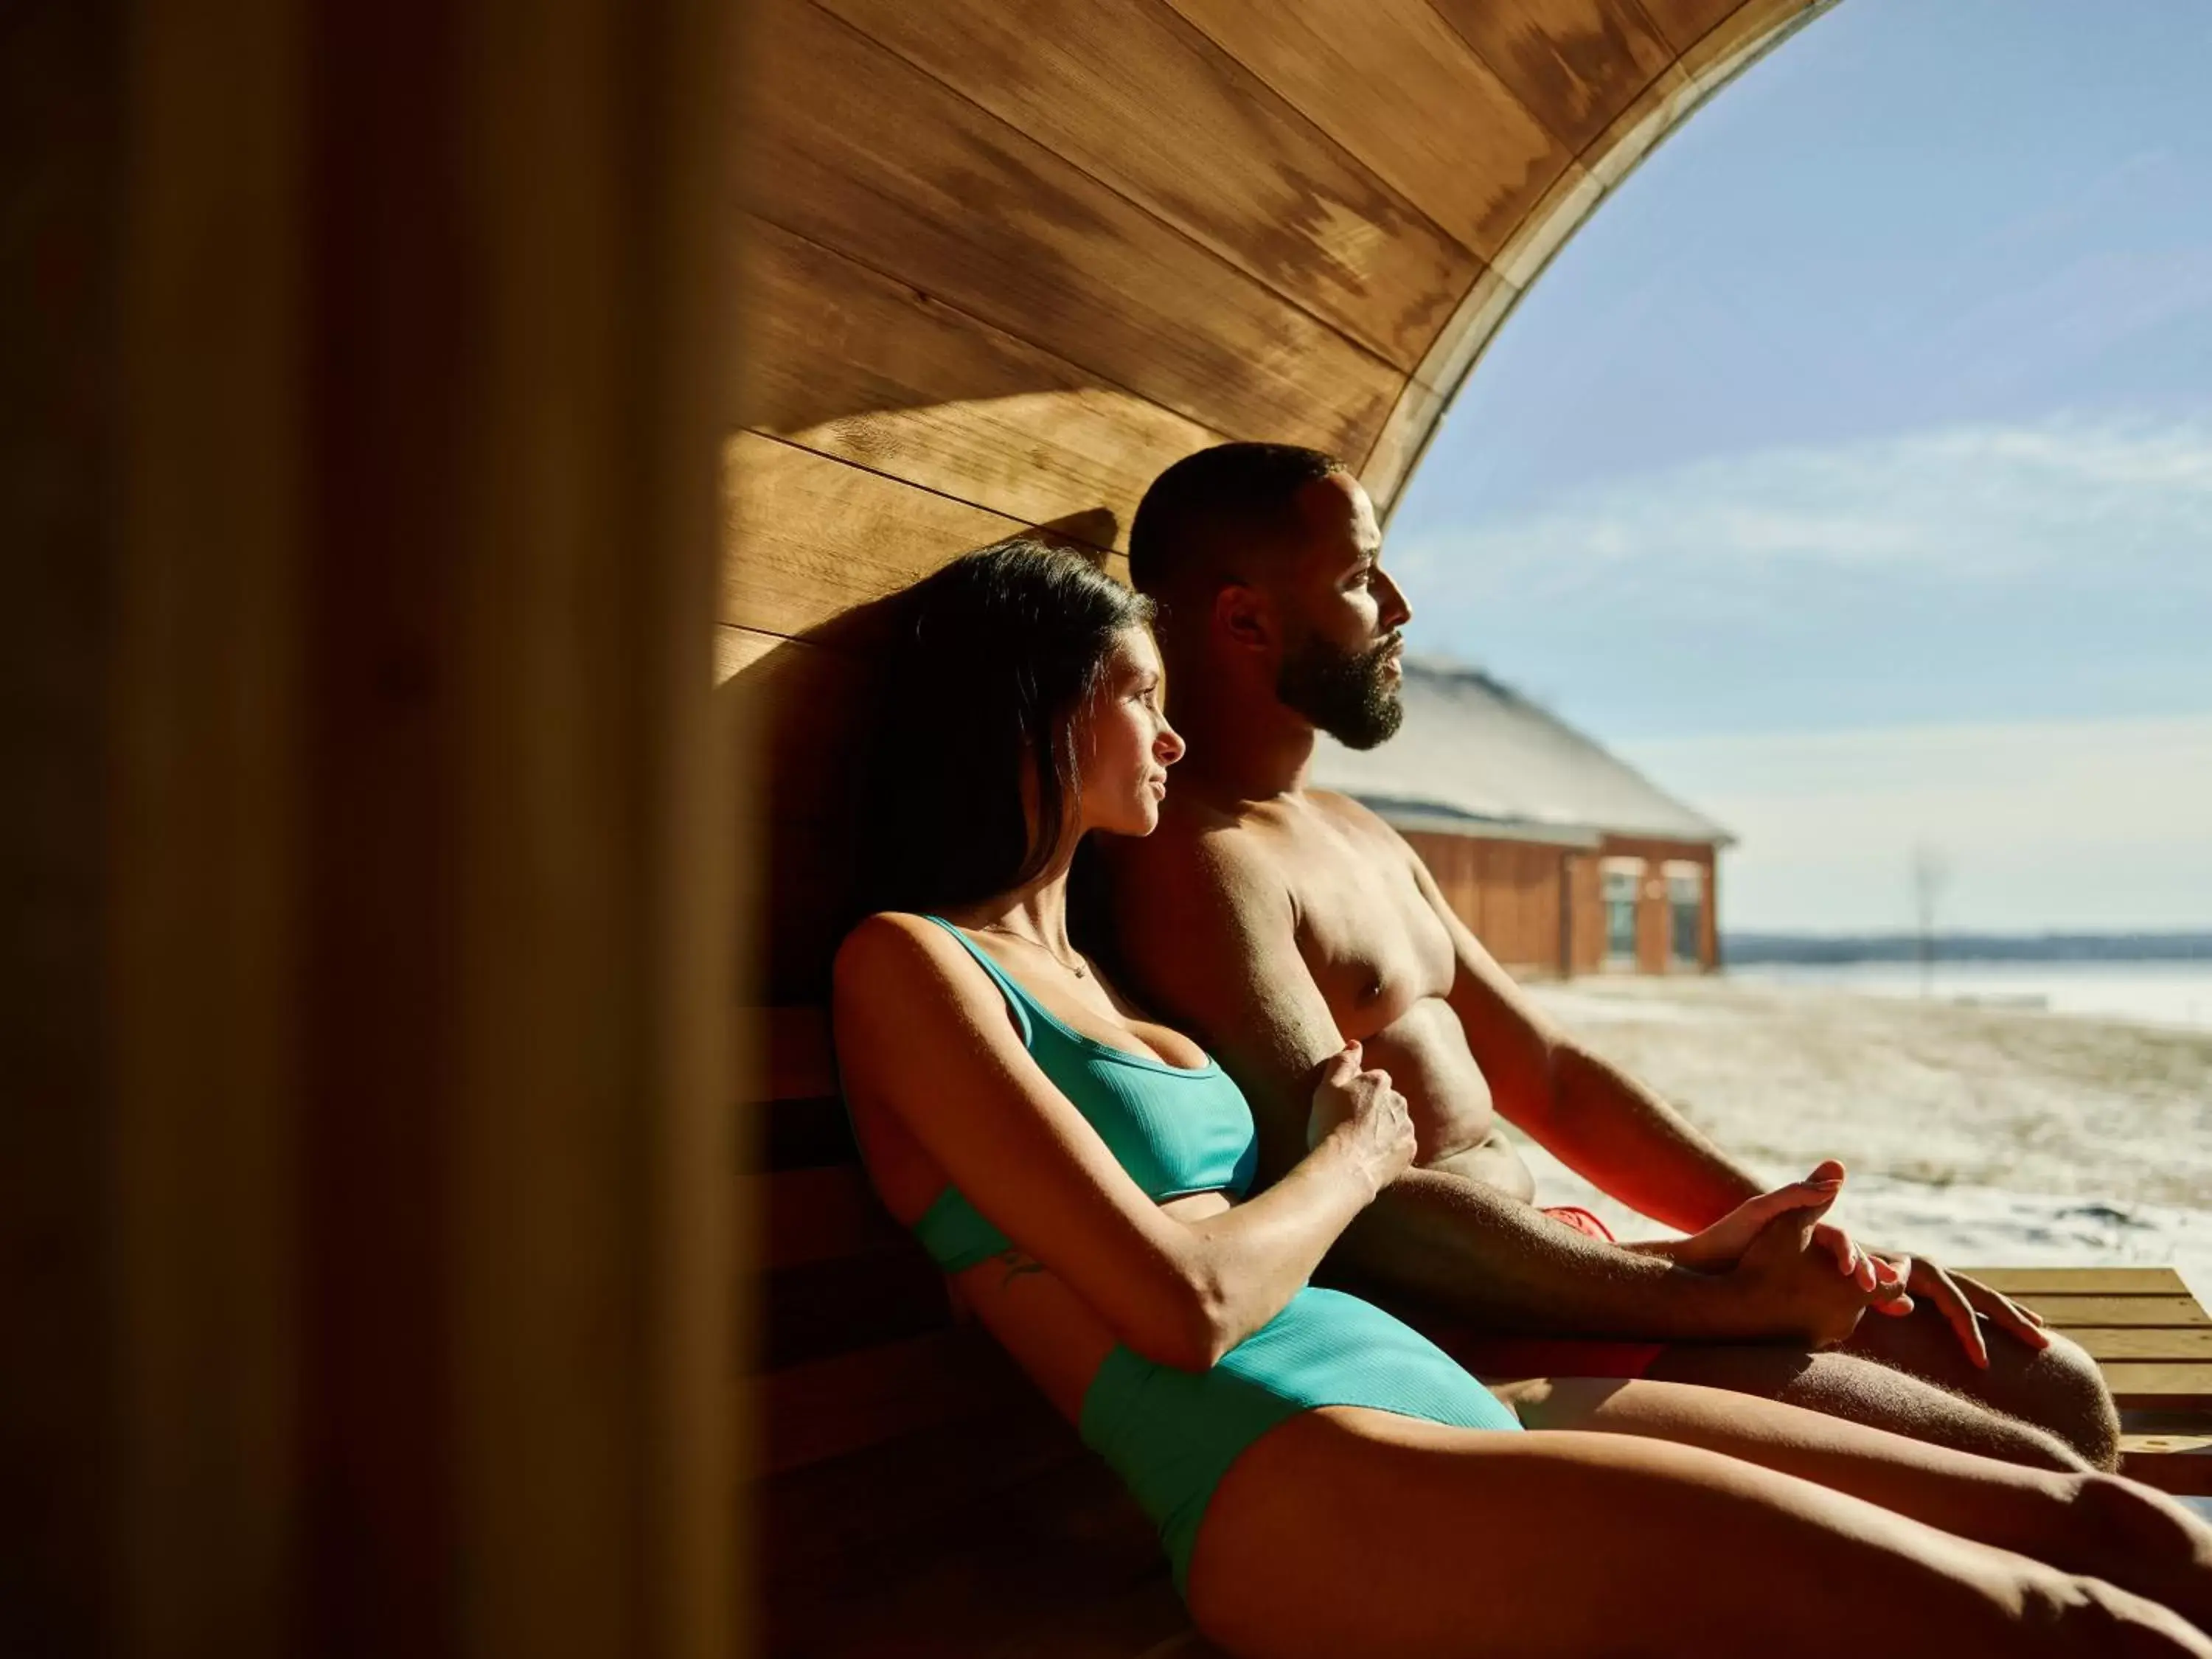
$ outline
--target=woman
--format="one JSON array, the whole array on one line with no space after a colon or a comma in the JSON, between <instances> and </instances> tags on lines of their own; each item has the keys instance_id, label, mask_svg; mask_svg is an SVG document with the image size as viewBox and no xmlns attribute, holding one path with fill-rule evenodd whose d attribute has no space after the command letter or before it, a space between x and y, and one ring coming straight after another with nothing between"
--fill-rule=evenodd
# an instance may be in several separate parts
<instances>
[{"instance_id":1,"label":"woman","mask_svg":"<svg viewBox=\"0 0 2212 1659\"><path fill-rule=\"evenodd\" d=\"M846 1096L878 1191L950 1274L955 1293L1124 1479L1156 1523L1197 1626L1230 1652L1250 1656L1813 1653L2212 1655L2190 1620L2212 1619L2212 1532L2170 1500L2115 1477L2036 1472L1770 1403L1677 1384L1556 1382L1514 1413L1419 1334L1364 1302L1306 1285L1340 1231L1413 1158L1405 1101L1348 1046L1316 1088L1306 1158L1268 1191L1250 1194L1254 1129L1237 1088L1190 1040L1132 1006L1068 941L1067 878L1085 833L1149 834L1182 745L1165 720L1146 602L1073 556L1019 541L967 556L920 586L892 676L870 819L882 908L849 933L836 962L835 1026ZM1768 1200L1817 1214L1824 1198L1808 1188Z\"/></svg>"}]
</instances>

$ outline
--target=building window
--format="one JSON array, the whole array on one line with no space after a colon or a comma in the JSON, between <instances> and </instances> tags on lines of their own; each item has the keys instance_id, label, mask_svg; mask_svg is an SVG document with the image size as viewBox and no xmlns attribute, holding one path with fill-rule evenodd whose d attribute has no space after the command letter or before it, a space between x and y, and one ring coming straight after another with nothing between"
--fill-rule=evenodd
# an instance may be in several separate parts
<instances>
[{"instance_id":1,"label":"building window","mask_svg":"<svg viewBox=\"0 0 2212 1659\"><path fill-rule=\"evenodd\" d=\"M1701 866L1693 863L1671 860L1663 867L1669 918L1669 954L1672 965L1699 968L1704 965L1705 873Z\"/></svg>"},{"instance_id":2,"label":"building window","mask_svg":"<svg viewBox=\"0 0 2212 1659\"><path fill-rule=\"evenodd\" d=\"M1630 859L1607 859L1601 866L1602 894L1606 941L1605 957L1607 966L1634 966L1638 958L1638 907L1644 872L1643 860Z\"/></svg>"}]
</instances>

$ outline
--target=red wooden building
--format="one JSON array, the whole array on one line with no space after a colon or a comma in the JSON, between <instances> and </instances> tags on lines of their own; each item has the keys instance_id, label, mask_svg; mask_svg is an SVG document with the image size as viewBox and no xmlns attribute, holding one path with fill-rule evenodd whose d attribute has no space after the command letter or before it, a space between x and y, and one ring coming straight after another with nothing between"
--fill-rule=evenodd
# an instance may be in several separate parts
<instances>
[{"instance_id":1,"label":"red wooden building","mask_svg":"<svg viewBox=\"0 0 2212 1659\"><path fill-rule=\"evenodd\" d=\"M1717 854L1735 838L1585 735L1479 670L1408 659L1403 684L1404 726L1387 744L1358 753L1324 738L1314 767L1315 783L1358 797L1401 831L1429 866L1449 902L1500 962L1519 975L1558 975L1600 971L1707 971L1717 966Z\"/></svg>"}]
</instances>

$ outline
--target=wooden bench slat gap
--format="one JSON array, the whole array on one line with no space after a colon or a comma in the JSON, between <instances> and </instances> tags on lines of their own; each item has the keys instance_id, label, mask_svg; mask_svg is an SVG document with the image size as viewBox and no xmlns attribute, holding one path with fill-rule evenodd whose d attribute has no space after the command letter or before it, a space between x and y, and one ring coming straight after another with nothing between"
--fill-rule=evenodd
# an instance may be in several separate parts
<instances>
[{"instance_id":1,"label":"wooden bench slat gap","mask_svg":"<svg viewBox=\"0 0 2212 1659\"><path fill-rule=\"evenodd\" d=\"M2194 1410L2212 1409L2212 1364L2122 1361L2100 1363L2100 1369L2117 1403L2124 1407L2156 1407Z\"/></svg>"},{"instance_id":2,"label":"wooden bench slat gap","mask_svg":"<svg viewBox=\"0 0 2212 1659\"><path fill-rule=\"evenodd\" d=\"M767 1432L760 1473L763 1478L885 1442L917 1430L990 1414L1036 1399L1034 1386L984 1335L970 1328L959 1328L785 1368L763 1376L755 1386Z\"/></svg>"}]
</instances>

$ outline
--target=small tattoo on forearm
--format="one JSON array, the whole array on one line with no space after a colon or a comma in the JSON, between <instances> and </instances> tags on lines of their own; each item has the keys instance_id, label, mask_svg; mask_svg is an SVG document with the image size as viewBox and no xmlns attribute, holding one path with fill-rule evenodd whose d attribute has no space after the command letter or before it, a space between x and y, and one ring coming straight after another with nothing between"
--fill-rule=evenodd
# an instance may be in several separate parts
<instances>
[{"instance_id":1,"label":"small tattoo on forearm","mask_svg":"<svg viewBox=\"0 0 2212 1659\"><path fill-rule=\"evenodd\" d=\"M1044 1272L1042 1264L1018 1251L1010 1251L1004 1254L1000 1259L1006 1264L1006 1270L1002 1279L1001 1289L1010 1285L1018 1277L1026 1274Z\"/></svg>"}]
</instances>

